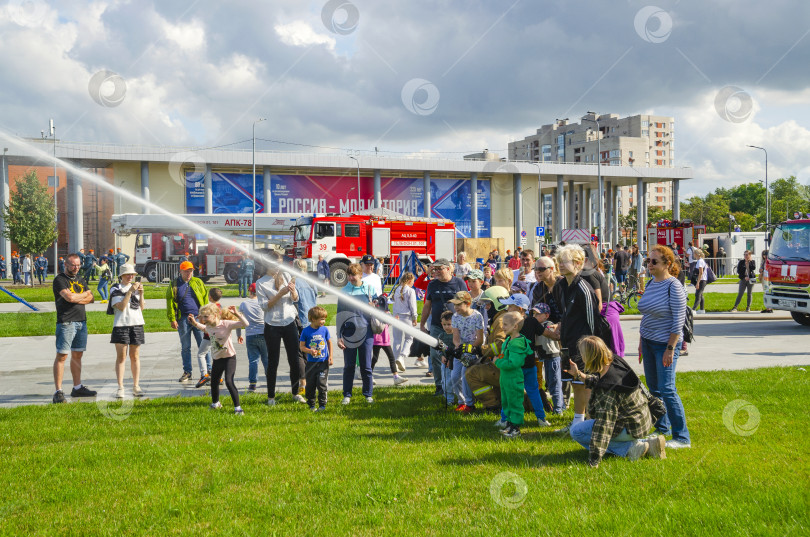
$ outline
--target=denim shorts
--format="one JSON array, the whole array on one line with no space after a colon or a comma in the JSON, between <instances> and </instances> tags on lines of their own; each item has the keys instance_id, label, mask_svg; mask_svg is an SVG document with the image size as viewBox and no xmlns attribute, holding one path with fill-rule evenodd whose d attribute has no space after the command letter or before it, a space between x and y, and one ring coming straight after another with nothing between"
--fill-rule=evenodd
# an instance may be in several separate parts
<instances>
[{"instance_id":1,"label":"denim shorts","mask_svg":"<svg viewBox=\"0 0 810 537\"><path fill-rule=\"evenodd\" d=\"M81 322L73 322L57 323L56 328L56 346L57 354L69 354L70 351L80 352L84 352L86 348L87 337L88 333L86 320Z\"/></svg>"}]
</instances>

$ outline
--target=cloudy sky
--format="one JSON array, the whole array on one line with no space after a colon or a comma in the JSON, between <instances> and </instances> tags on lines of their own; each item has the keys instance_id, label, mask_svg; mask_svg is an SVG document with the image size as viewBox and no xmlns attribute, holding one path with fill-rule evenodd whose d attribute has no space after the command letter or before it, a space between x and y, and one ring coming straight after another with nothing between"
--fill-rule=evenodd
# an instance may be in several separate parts
<instances>
[{"instance_id":1,"label":"cloudy sky","mask_svg":"<svg viewBox=\"0 0 810 537\"><path fill-rule=\"evenodd\" d=\"M676 117L676 164L693 167L696 179L681 187L686 195L764 178L763 152L744 147L755 144L769 149L769 178L793 175L810 184L810 2L791 0L734 0L570 1L508 0L502 1L342 0L198 1L100 0L96 1L0 0L0 130L23 136L37 136L54 117L59 139L161 145L248 147L254 119L268 118L256 127L261 149L340 152L347 148L365 151L441 154L453 158L485 148L504 153L509 141L520 139L557 118L577 119L589 110L626 116L645 112ZM336 148L319 149L279 142Z\"/></svg>"}]
</instances>

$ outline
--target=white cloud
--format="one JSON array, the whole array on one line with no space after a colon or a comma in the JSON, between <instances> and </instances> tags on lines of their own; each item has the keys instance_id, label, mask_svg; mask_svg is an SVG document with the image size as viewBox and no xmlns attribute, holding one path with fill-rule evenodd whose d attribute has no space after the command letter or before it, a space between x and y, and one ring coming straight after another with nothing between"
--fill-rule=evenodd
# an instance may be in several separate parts
<instances>
[{"instance_id":1,"label":"white cloud","mask_svg":"<svg viewBox=\"0 0 810 537\"><path fill-rule=\"evenodd\" d=\"M274 26L274 30L284 44L299 47L304 47L312 45L325 45L330 50L335 50L336 39L326 34L316 32L309 24L303 21L295 21L285 24L278 24Z\"/></svg>"}]
</instances>

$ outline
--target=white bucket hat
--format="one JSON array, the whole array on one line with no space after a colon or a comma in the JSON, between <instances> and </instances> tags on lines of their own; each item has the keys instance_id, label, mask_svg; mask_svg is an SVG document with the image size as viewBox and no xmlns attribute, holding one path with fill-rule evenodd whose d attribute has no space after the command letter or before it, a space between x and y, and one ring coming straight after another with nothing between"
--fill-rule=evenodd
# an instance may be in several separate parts
<instances>
[{"instance_id":1,"label":"white bucket hat","mask_svg":"<svg viewBox=\"0 0 810 537\"><path fill-rule=\"evenodd\" d=\"M121 276L129 274L138 274L133 264L125 264L121 266L121 270L120 271L119 276Z\"/></svg>"}]
</instances>

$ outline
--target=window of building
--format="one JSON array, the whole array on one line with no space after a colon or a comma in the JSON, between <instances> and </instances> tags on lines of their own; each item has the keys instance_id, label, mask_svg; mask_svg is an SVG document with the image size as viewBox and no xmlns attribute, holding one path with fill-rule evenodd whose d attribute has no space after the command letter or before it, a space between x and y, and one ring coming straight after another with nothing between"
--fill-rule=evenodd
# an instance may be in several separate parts
<instances>
[{"instance_id":1,"label":"window of building","mask_svg":"<svg viewBox=\"0 0 810 537\"><path fill-rule=\"evenodd\" d=\"M610 150L609 155L611 158L620 157L620 150Z\"/></svg>"},{"instance_id":2,"label":"window of building","mask_svg":"<svg viewBox=\"0 0 810 537\"><path fill-rule=\"evenodd\" d=\"M628 151L628 154L629 158L633 158L634 154L633 156L633 151Z\"/></svg>"},{"instance_id":3,"label":"window of building","mask_svg":"<svg viewBox=\"0 0 810 537\"><path fill-rule=\"evenodd\" d=\"M642 120L641 122L641 126L642 128L649 127L649 120Z\"/></svg>"},{"instance_id":4,"label":"window of building","mask_svg":"<svg viewBox=\"0 0 810 537\"><path fill-rule=\"evenodd\" d=\"M647 129L643 129L642 132L642 136L649 136L649 130Z\"/></svg>"},{"instance_id":5,"label":"window of building","mask_svg":"<svg viewBox=\"0 0 810 537\"><path fill-rule=\"evenodd\" d=\"M645 158L648 159L649 159L650 155L650 153L648 152L645 153Z\"/></svg>"}]
</instances>

